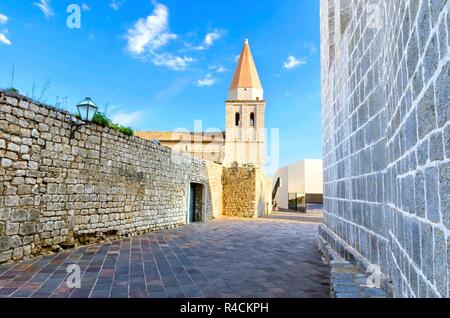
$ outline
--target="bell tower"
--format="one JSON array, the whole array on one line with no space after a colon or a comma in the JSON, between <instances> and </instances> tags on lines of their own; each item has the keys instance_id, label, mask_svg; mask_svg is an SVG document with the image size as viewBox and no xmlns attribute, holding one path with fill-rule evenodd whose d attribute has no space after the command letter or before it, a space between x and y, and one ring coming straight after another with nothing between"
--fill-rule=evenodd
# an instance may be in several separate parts
<instances>
[{"instance_id":1,"label":"bell tower","mask_svg":"<svg viewBox=\"0 0 450 318\"><path fill-rule=\"evenodd\" d=\"M264 126L265 103L262 86L258 74L247 39L246 38L239 60L229 91L228 99L226 102L226 136L224 166L229 167L236 165L241 166L252 165L259 168L264 168Z\"/></svg>"}]
</instances>

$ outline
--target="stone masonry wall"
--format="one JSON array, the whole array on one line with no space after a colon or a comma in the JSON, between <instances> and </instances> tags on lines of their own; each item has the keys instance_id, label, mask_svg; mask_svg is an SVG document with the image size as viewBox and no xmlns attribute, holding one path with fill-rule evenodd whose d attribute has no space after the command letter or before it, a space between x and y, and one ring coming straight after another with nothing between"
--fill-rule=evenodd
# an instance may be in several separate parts
<instances>
[{"instance_id":1,"label":"stone masonry wall","mask_svg":"<svg viewBox=\"0 0 450 318\"><path fill-rule=\"evenodd\" d=\"M130 137L94 124L82 126L69 141L72 120L70 115L62 111L37 104L20 96L0 94L0 263L11 260L17 260L42 253L46 249L61 243L71 241L87 242L98 240L107 235L120 236L183 225L187 222L189 186L191 182L203 184L206 192L202 219L207 220L221 214L222 196L221 176L223 167L216 164L174 153L168 148L134 137Z\"/></svg>"},{"instance_id":2,"label":"stone masonry wall","mask_svg":"<svg viewBox=\"0 0 450 318\"><path fill-rule=\"evenodd\" d=\"M321 0L321 28L324 182L324 225L320 228L321 238L348 259L355 260L362 268L372 264L379 265L387 283L393 287L393 295L397 297L448 297L450 288L449 252L450 248L450 88L449 68L450 3L446 0Z\"/></svg>"},{"instance_id":3,"label":"stone masonry wall","mask_svg":"<svg viewBox=\"0 0 450 318\"><path fill-rule=\"evenodd\" d=\"M271 212L272 206L271 198L272 180L263 173L260 169L252 167L235 167L231 168L224 168L222 177L223 191L223 215L227 216L250 217L255 217L262 216Z\"/></svg>"}]
</instances>

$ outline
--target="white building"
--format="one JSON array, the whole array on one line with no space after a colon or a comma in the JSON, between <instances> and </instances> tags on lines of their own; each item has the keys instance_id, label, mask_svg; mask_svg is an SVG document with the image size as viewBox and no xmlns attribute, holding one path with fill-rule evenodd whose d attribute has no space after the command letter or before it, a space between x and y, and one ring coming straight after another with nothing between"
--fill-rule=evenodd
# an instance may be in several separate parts
<instances>
[{"instance_id":1,"label":"white building","mask_svg":"<svg viewBox=\"0 0 450 318\"><path fill-rule=\"evenodd\" d=\"M323 203L323 179L322 160L302 160L278 169L273 179L275 200L279 208L292 210L303 211L306 204L313 203Z\"/></svg>"}]
</instances>

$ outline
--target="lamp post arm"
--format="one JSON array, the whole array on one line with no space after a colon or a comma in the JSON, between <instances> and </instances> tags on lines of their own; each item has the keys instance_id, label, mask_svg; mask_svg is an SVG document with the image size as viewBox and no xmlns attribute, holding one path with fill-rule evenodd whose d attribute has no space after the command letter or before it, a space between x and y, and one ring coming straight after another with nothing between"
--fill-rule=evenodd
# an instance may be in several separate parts
<instances>
[{"instance_id":1,"label":"lamp post arm","mask_svg":"<svg viewBox=\"0 0 450 318\"><path fill-rule=\"evenodd\" d=\"M69 140L72 140L73 139L75 134L79 129L80 127L84 125L84 123L73 123L73 126L71 127L71 131L70 135Z\"/></svg>"}]
</instances>

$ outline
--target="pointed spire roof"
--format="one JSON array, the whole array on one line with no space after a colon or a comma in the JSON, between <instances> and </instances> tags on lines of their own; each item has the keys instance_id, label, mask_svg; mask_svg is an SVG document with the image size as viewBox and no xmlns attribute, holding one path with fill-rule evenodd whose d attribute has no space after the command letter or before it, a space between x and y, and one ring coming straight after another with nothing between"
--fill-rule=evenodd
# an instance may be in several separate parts
<instances>
[{"instance_id":1,"label":"pointed spire roof","mask_svg":"<svg viewBox=\"0 0 450 318\"><path fill-rule=\"evenodd\" d=\"M237 68L236 70L229 91L239 88L253 88L262 89L262 87L258 74L247 39L246 38L240 57Z\"/></svg>"}]
</instances>

